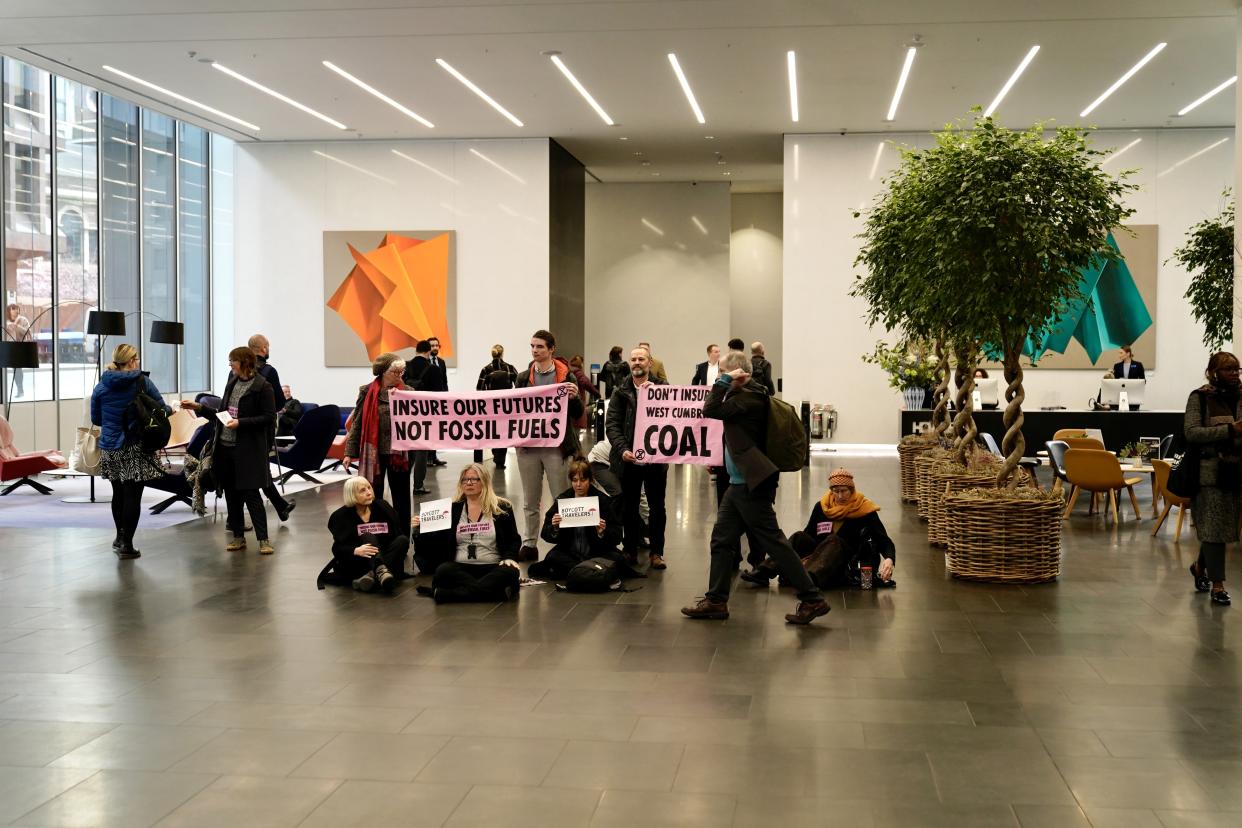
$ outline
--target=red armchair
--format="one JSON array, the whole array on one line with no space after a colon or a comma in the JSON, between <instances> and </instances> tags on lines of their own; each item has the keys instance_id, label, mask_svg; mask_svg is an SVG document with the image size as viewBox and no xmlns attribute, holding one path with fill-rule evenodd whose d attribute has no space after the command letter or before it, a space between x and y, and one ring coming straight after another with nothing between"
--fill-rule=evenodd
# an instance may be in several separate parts
<instances>
[{"instance_id":1,"label":"red armchair","mask_svg":"<svg viewBox=\"0 0 1242 828\"><path fill-rule=\"evenodd\" d=\"M12 428L4 417L0 415L0 482L17 481L0 491L0 496L7 495L23 485L27 485L44 495L52 494L52 489L34 480L32 476L43 472L65 467L67 463L64 457L57 451L44 451L22 454L15 448Z\"/></svg>"}]
</instances>

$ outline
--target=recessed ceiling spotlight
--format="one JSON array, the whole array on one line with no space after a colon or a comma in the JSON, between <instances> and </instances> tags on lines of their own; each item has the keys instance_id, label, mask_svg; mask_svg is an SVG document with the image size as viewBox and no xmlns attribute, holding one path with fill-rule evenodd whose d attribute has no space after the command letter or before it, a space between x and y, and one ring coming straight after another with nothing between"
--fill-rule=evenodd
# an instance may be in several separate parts
<instances>
[{"instance_id":1,"label":"recessed ceiling spotlight","mask_svg":"<svg viewBox=\"0 0 1242 828\"><path fill-rule=\"evenodd\" d=\"M659 177L662 174L659 172L650 172L651 176Z\"/></svg>"},{"instance_id":2,"label":"recessed ceiling spotlight","mask_svg":"<svg viewBox=\"0 0 1242 828\"><path fill-rule=\"evenodd\" d=\"M115 68L108 65L102 65L105 70L179 101L183 102L240 125L256 131L260 131L260 127L249 122L228 114L202 103Z\"/></svg>"},{"instance_id":3,"label":"recessed ceiling spotlight","mask_svg":"<svg viewBox=\"0 0 1242 828\"><path fill-rule=\"evenodd\" d=\"M687 78L682 69L675 54L670 52L667 56L687 100L693 111L698 123L702 124L706 123L704 115L694 95Z\"/></svg>"},{"instance_id":4,"label":"recessed ceiling spotlight","mask_svg":"<svg viewBox=\"0 0 1242 828\"><path fill-rule=\"evenodd\" d=\"M912 45L907 48L906 55L892 99L885 120L891 122L895 120L896 113L918 49L918 45Z\"/></svg>"},{"instance_id":5,"label":"recessed ceiling spotlight","mask_svg":"<svg viewBox=\"0 0 1242 828\"><path fill-rule=\"evenodd\" d=\"M217 62L212 62L212 67L260 91L342 130L348 129L347 126L283 94L261 84Z\"/></svg>"},{"instance_id":6,"label":"recessed ceiling spotlight","mask_svg":"<svg viewBox=\"0 0 1242 828\"><path fill-rule=\"evenodd\" d=\"M1167 46L1167 42L1160 42L1085 109L1080 113L1080 117L1085 117L1089 114L1139 71L1144 66L1155 57Z\"/></svg>"},{"instance_id":7,"label":"recessed ceiling spotlight","mask_svg":"<svg viewBox=\"0 0 1242 828\"><path fill-rule=\"evenodd\" d=\"M557 52L545 52L553 63L604 122L607 126L615 126L614 122L608 114L564 63Z\"/></svg>"},{"instance_id":8,"label":"recessed ceiling spotlight","mask_svg":"<svg viewBox=\"0 0 1242 828\"><path fill-rule=\"evenodd\" d=\"M434 124L417 113L411 110L382 92L361 80L328 60L323 60L322 65L329 69L360 88L428 128L434 128Z\"/></svg>"},{"instance_id":9,"label":"recessed ceiling spotlight","mask_svg":"<svg viewBox=\"0 0 1242 828\"><path fill-rule=\"evenodd\" d=\"M708 135L704 136L706 140L714 140L716 136L712 135Z\"/></svg>"},{"instance_id":10,"label":"recessed ceiling spotlight","mask_svg":"<svg viewBox=\"0 0 1242 828\"><path fill-rule=\"evenodd\" d=\"M993 101L984 112L985 117L992 115L1000 103L1016 83L1019 78L1032 61L1040 49L1040 45L1034 45L1028 52L1015 70L1003 86Z\"/></svg>"},{"instance_id":11,"label":"recessed ceiling spotlight","mask_svg":"<svg viewBox=\"0 0 1242 828\"><path fill-rule=\"evenodd\" d=\"M1177 113L1179 117L1185 115L1200 105L1237 82L1237 76L1235 75L1186 106Z\"/></svg>"},{"instance_id":12,"label":"recessed ceiling spotlight","mask_svg":"<svg viewBox=\"0 0 1242 828\"><path fill-rule=\"evenodd\" d=\"M619 136L619 140L623 141L627 141L629 137L625 136Z\"/></svg>"},{"instance_id":13,"label":"recessed ceiling spotlight","mask_svg":"<svg viewBox=\"0 0 1242 828\"><path fill-rule=\"evenodd\" d=\"M729 171L725 171L721 173L723 174L721 175L727 176L731 176L733 172Z\"/></svg>"},{"instance_id":14,"label":"recessed ceiling spotlight","mask_svg":"<svg viewBox=\"0 0 1242 828\"><path fill-rule=\"evenodd\" d=\"M645 154L641 151L634 151L633 154L634 156L639 157L643 156Z\"/></svg>"},{"instance_id":15,"label":"recessed ceiling spotlight","mask_svg":"<svg viewBox=\"0 0 1242 828\"><path fill-rule=\"evenodd\" d=\"M799 108L797 82L796 57L795 51L791 50L787 52L787 65L789 92L790 98L791 120L795 123L799 121Z\"/></svg>"},{"instance_id":16,"label":"recessed ceiling spotlight","mask_svg":"<svg viewBox=\"0 0 1242 828\"><path fill-rule=\"evenodd\" d=\"M643 166L649 166L653 163L649 160L644 160L639 163Z\"/></svg>"},{"instance_id":17,"label":"recessed ceiling spotlight","mask_svg":"<svg viewBox=\"0 0 1242 828\"><path fill-rule=\"evenodd\" d=\"M455 68L442 58L436 58L436 63L453 76L460 82L482 99L516 126L523 127L524 123L502 106Z\"/></svg>"}]
</instances>

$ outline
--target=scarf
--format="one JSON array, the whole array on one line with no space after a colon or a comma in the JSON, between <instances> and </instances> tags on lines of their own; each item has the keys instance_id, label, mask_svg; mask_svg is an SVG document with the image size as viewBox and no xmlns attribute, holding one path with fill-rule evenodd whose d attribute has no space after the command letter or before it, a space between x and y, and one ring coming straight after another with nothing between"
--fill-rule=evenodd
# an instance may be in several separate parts
<instances>
[{"instance_id":1,"label":"scarf","mask_svg":"<svg viewBox=\"0 0 1242 828\"><path fill-rule=\"evenodd\" d=\"M831 492L826 492L820 502L820 506L827 520L837 521L862 518L869 514L879 511L879 507L863 495L855 491L850 500L844 505L833 505Z\"/></svg>"},{"instance_id":2,"label":"scarf","mask_svg":"<svg viewBox=\"0 0 1242 828\"><path fill-rule=\"evenodd\" d=\"M377 377L372 383L363 402L360 427L360 440L359 475L375 485L379 471L379 397L382 385L382 377ZM390 452L388 466L400 470L408 469L408 460L405 452ZM404 385L399 381L393 388L404 389Z\"/></svg>"}]
</instances>

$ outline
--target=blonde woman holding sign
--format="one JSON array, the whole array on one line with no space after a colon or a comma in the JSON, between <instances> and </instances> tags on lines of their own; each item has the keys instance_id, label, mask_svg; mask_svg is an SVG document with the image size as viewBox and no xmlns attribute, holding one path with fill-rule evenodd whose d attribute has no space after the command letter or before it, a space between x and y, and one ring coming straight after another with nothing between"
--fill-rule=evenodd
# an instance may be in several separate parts
<instances>
[{"instance_id":1,"label":"blonde woman holding sign","mask_svg":"<svg viewBox=\"0 0 1242 828\"><path fill-rule=\"evenodd\" d=\"M421 572L434 571L431 587L419 586L418 593L433 598L438 603L483 602L507 601L517 596L520 574L516 559L521 543L512 504L495 494L490 475L482 464L472 462L462 470L451 508L451 527L425 533L419 532L420 517L410 519L414 531L415 561Z\"/></svg>"}]
</instances>

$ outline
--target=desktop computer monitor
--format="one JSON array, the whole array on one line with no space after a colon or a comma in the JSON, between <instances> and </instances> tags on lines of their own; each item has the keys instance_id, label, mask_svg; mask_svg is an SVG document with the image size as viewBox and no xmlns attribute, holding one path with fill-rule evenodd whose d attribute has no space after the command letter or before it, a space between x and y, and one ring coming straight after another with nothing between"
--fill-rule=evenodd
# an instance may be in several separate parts
<instances>
[{"instance_id":1,"label":"desktop computer monitor","mask_svg":"<svg viewBox=\"0 0 1242 828\"><path fill-rule=\"evenodd\" d=\"M1101 404L1117 407L1119 404L1120 392L1125 391L1128 397L1128 404L1132 407L1140 405L1144 402L1145 380L1139 379L1122 379L1106 378L1101 381L1100 400Z\"/></svg>"},{"instance_id":2,"label":"desktop computer monitor","mask_svg":"<svg viewBox=\"0 0 1242 828\"><path fill-rule=\"evenodd\" d=\"M999 382L999 378L975 379L975 390L980 394L980 401L982 405L986 406L997 407L999 400L999 393L998 388Z\"/></svg>"}]
</instances>

